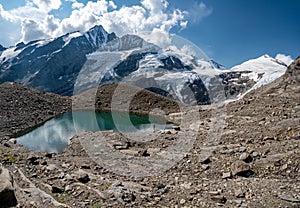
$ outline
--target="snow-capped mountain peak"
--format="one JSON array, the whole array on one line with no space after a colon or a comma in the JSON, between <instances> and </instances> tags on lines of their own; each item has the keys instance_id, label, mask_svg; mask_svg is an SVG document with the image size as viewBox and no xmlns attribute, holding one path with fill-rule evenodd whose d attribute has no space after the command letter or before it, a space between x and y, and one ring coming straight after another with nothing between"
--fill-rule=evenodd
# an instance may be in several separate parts
<instances>
[{"instance_id":1,"label":"snow-capped mountain peak","mask_svg":"<svg viewBox=\"0 0 300 208\"><path fill-rule=\"evenodd\" d=\"M228 70L221 69L221 65L214 61L209 60L202 52L180 39L176 39L166 48L160 47L136 35L125 35L119 38L113 33L106 32L102 26L96 26L83 33L77 32L69 33L54 39L32 41L28 43L20 43L13 47L0 51L0 83L8 81L16 82L36 88L40 90L65 95L71 95L75 93L79 93L92 87L114 83L125 82L139 86L160 94L171 97L188 104L207 104L215 101L214 96L219 100L240 98L250 91L276 79L284 73L287 67L283 62L266 55L245 62Z\"/></svg>"},{"instance_id":2,"label":"snow-capped mountain peak","mask_svg":"<svg viewBox=\"0 0 300 208\"><path fill-rule=\"evenodd\" d=\"M21 83L44 91L48 91L61 94L72 94L73 88L74 80L84 64L86 60L86 55L95 51L108 42L116 38L114 33L109 34L104 30L102 26L96 26L82 34L78 32L69 33L57 38L44 40L37 40L26 43L20 43L17 45L4 50L0 56L0 83L8 81Z\"/></svg>"},{"instance_id":3,"label":"snow-capped mountain peak","mask_svg":"<svg viewBox=\"0 0 300 208\"><path fill-rule=\"evenodd\" d=\"M249 60L243 63L223 72L228 75L231 74L231 76L226 78L226 84L230 83L231 88L234 87L240 89L241 87L245 90L240 90L236 98L240 99L249 92L271 82L282 76L286 72L287 66L283 62L270 56L266 54L257 58ZM241 85L250 85L250 87L246 87ZM220 75L225 77L224 75Z\"/></svg>"},{"instance_id":4,"label":"snow-capped mountain peak","mask_svg":"<svg viewBox=\"0 0 300 208\"><path fill-rule=\"evenodd\" d=\"M136 35L132 35L128 34L121 37L122 38L117 38L109 42L105 45L99 48L99 51L128 51L137 50L152 51L156 51L156 52L161 49L157 46L153 44L146 41L140 37Z\"/></svg>"},{"instance_id":5,"label":"snow-capped mountain peak","mask_svg":"<svg viewBox=\"0 0 300 208\"><path fill-rule=\"evenodd\" d=\"M97 25L95 26L83 34L86 38L92 45L93 47L98 48L100 47L105 43L116 38L116 36L114 33L110 34L104 30L104 29L101 25Z\"/></svg>"}]
</instances>

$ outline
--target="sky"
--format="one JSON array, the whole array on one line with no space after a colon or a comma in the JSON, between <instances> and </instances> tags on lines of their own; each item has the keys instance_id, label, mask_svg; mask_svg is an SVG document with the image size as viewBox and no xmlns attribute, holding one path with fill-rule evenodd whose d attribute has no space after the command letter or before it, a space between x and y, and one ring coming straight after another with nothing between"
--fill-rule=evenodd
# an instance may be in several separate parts
<instances>
[{"instance_id":1,"label":"sky","mask_svg":"<svg viewBox=\"0 0 300 208\"><path fill-rule=\"evenodd\" d=\"M6 47L12 46L21 41L26 42L37 39L54 38L69 32L78 31L84 32L95 25L100 24L109 32L114 32L119 36L129 33L137 33L148 31L176 34L196 44L207 56L228 68L253 58L266 54L290 61L300 55L300 29L299 24L300 14L297 10L300 6L300 0L250 0L246 1L238 0L132 0L16 0L12 1L6 0L0 0L0 44Z\"/></svg>"}]
</instances>

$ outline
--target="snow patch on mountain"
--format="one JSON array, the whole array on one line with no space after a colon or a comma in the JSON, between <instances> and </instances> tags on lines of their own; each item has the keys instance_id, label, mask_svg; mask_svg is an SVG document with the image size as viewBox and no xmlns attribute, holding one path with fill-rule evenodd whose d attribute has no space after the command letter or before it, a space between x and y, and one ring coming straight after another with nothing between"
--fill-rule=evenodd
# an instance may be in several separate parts
<instances>
[{"instance_id":1,"label":"snow patch on mountain","mask_svg":"<svg viewBox=\"0 0 300 208\"><path fill-rule=\"evenodd\" d=\"M16 48L13 47L9 48L3 51L0 57L0 63L2 63L7 60L11 58L16 57L20 52L20 50L15 51L15 49Z\"/></svg>"},{"instance_id":2,"label":"snow patch on mountain","mask_svg":"<svg viewBox=\"0 0 300 208\"><path fill-rule=\"evenodd\" d=\"M227 70L227 72L231 71L232 72L237 72L250 71L250 73L244 74L241 75L244 76L248 76L248 78L252 79L255 83L252 88L248 90L244 93L238 96L237 99L241 99L242 98L248 93L262 86L274 81L275 80L282 76L286 71L287 67L285 63L268 55L264 55L260 57L255 59L252 59L232 68L231 70Z\"/></svg>"},{"instance_id":3,"label":"snow patch on mountain","mask_svg":"<svg viewBox=\"0 0 300 208\"><path fill-rule=\"evenodd\" d=\"M66 43L62 46L64 47L69 44L72 39L75 38L82 36L83 35L79 32L75 32L68 34L64 36L63 37L63 41Z\"/></svg>"}]
</instances>

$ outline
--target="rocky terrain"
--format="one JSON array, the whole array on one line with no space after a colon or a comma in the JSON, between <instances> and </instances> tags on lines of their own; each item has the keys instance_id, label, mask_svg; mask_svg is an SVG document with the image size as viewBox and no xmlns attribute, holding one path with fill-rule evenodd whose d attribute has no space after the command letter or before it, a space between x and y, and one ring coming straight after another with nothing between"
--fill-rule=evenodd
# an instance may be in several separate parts
<instances>
[{"instance_id":1,"label":"rocky terrain","mask_svg":"<svg viewBox=\"0 0 300 208\"><path fill-rule=\"evenodd\" d=\"M73 137L69 146L61 154L41 153L34 153L15 143L15 136L61 113L71 110L71 102L75 108L109 109L112 91L117 87L112 86L84 93L78 97L65 98L52 94L46 94L15 84L5 84L0 87L1 104L1 140L0 202L2 207L14 206L21 207L219 207L300 207L300 60L300 56L279 79L248 94L241 100L221 105L212 105L191 107L185 112L185 108L171 100L143 92L138 97L144 97L144 101L118 101L116 107L127 103L133 111L153 112L161 106L171 120L181 125L170 130L164 130L141 135L145 138L157 138L144 141L133 140L136 135L128 135L116 132L84 132ZM138 177L139 173L146 174L147 164L131 169L132 174L124 174L128 169L124 166L124 173L120 171L125 163L147 161L160 156L171 163L173 158L183 158L170 167L166 167L165 172L160 172L162 167L157 164L157 173ZM116 160L108 162L121 166L110 166L106 163L100 163L89 150L100 137L105 139L111 151L109 154L123 155L125 159L120 163ZM174 154L161 155L160 152L167 152L172 145L180 141L193 141L191 150L182 154L174 149ZM124 87L123 95L124 99L136 92L134 88L128 91ZM185 114L196 116L186 117Z\"/></svg>"}]
</instances>

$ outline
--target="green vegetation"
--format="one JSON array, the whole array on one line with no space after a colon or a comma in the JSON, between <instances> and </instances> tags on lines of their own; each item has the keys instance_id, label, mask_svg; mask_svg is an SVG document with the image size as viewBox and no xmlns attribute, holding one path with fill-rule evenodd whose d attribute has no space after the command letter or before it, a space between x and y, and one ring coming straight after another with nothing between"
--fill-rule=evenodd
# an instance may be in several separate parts
<instances>
[{"instance_id":1,"label":"green vegetation","mask_svg":"<svg viewBox=\"0 0 300 208\"><path fill-rule=\"evenodd\" d=\"M96 204L91 203L86 207L89 208L100 208L101 207L99 203L94 203Z\"/></svg>"},{"instance_id":2,"label":"green vegetation","mask_svg":"<svg viewBox=\"0 0 300 208\"><path fill-rule=\"evenodd\" d=\"M0 161L4 163L15 163L18 159L19 161L19 158L14 156L11 152L10 150L0 150Z\"/></svg>"}]
</instances>

